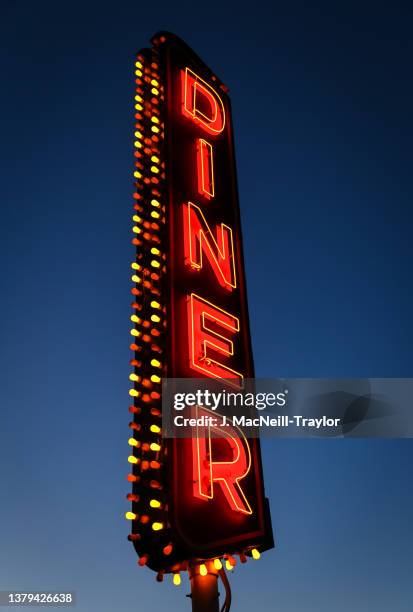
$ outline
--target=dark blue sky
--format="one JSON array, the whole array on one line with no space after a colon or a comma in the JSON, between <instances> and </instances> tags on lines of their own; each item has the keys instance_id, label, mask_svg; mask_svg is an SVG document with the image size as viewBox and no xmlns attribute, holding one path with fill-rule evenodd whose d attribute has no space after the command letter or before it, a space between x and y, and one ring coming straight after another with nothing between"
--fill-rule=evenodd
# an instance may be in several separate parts
<instances>
[{"instance_id":1,"label":"dark blue sky","mask_svg":"<svg viewBox=\"0 0 413 612\"><path fill-rule=\"evenodd\" d=\"M133 140L133 55L159 29L169 29L184 38L230 87L233 105L253 345L258 376L371 377L412 377L413 309L412 250L412 16L405 3L299 2L240 5L232 2L184 3L3 1L0 11L1 71L1 229L2 268L1 335L2 409L0 449L1 498L0 547L0 589L76 589L79 612L121 612L190 609L184 598L187 589L157 584L149 570L138 569L123 516L126 504L130 289ZM264 446L264 466L278 548L233 575L234 612L256 609L290 612L408 612L412 601L412 445L410 441L348 440L267 441Z\"/></svg>"}]
</instances>

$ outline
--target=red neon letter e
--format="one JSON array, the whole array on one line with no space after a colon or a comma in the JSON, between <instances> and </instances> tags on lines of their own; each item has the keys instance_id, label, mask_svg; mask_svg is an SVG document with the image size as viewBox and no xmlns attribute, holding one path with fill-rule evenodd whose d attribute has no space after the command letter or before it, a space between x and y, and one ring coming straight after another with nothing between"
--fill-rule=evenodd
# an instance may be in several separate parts
<instances>
[{"instance_id":1,"label":"red neon letter e","mask_svg":"<svg viewBox=\"0 0 413 612\"><path fill-rule=\"evenodd\" d=\"M218 135L224 130L225 124L225 111L223 103L217 92L205 81L194 72L187 67L182 73L183 85L183 113L197 123L198 123L208 132L214 135Z\"/></svg>"},{"instance_id":2,"label":"red neon letter e","mask_svg":"<svg viewBox=\"0 0 413 612\"><path fill-rule=\"evenodd\" d=\"M212 357L210 353L219 353L226 357L234 355L233 343L229 338L239 331L240 327L238 318L207 301L195 294L190 294L188 302L188 319L189 327L188 331L189 345L190 367L211 378L218 378L237 379L233 386L242 387L243 381L243 375Z\"/></svg>"}]
</instances>

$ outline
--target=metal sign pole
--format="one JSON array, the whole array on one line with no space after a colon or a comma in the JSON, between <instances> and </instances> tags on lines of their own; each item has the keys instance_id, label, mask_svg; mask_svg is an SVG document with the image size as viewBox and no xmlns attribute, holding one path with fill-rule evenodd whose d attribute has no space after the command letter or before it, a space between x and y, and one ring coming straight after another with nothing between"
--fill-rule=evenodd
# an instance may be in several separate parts
<instances>
[{"instance_id":1,"label":"metal sign pole","mask_svg":"<svg viewBox=\"0 0 413 612\"><path fill-rule=\"evenodd\" d=\"M207 564L208 573L204 576L199 573L199 565L190 570L191 596L192 603L192 612L219 612L218 574L218 572L214 567L212 562Z\"/></svg>"}]
</instances>

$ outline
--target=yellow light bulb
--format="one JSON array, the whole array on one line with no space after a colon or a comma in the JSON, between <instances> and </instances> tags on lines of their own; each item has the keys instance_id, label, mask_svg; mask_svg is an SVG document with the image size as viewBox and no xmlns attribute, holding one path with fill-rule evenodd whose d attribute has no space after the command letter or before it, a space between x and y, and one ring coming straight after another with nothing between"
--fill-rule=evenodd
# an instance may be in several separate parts
<instances>
[{"instance_id":1,"label":"yellow light bulb","mask_svg":"<svg viewBox=\"0 0 413 612\"><path fill-rule=\"evenodd\" d=\"M140 381L140 377L133 373L132 372L129 376L129 378L131 381L138 382Z\"/></svg>"},{"instance_id":2,"label":"yellow light bulb","mask_svg":"<svg viewBox=\"0 0 413 612\"><path fill-rule=\"evenodd\" d=\"M152 122L156 124L159 124L160 122L158 118L159 117L153 116L152 115L151 120Z\"/></svg>"},{"instance_id":3,"label":"yellow light bulb","mask_svg":"<svg viewBox=\"0 0 413 612\"><path fill-rule=\"evenodd\" d=\"M129 445L134 447L138 447L140 444L136 439L131 437L130 439L129 437L128 443Z\"/></svg>"},{"instance_id":4,"label":"yellow light bulb","mask_svg":"<svg viewBox=\"0 0 413 612\"><path fill-rule=\"evenodd\" d=\"M156 359L152 359L151 361L151 365L154 367L161 367L161 363L160 361Z\"/></svg>"},{"instance_id":5,"label":"yellow light bulb","mask_svg":"<svg viewBox=\"0 0 413 612\"><path fill-rule=\"evenodd\" d=\"M155 247L154 247L152 248L151 249L151 253L154 255L160 255L160 250Z\"/></svg>"},{"instance_id":6,"label":"yellow light bulb","mask_svg":"<svg viewBox=\"0 0 413 612\"><path fill-rule=\"evenodd\" d=\"M143 107L142 105L138 103L139 104L135 104L135 109L141 111L143 111Z\"/></svg>"},{"instance_id":7,"label":"yellow light bulb","mask_svg":"<svg viewBox=\"0 0 413 612\"><path fill-rule=\"evenodd\" d=\"M138 68L142 68L143 66L143 65L140 61L136 61L135 66Z\"/></svg>"},{"instance_id":8,"label":"yellow light bulb","mask_svg":"<svg viewBox=\"0 0 413 612\"><path fill-rule=\"evenodd\" d=\"M157 208L161 207L160 206L160 204L158 200L154 199L151 200L151 205Z\"/></svg>"},{"instance_id":9,"label":"yellow light bulb","mask_svg":"<svg viewBox=\"0 0 413 612\"><path fill-rule=\"evenodd\" d=\"M154 433L159 433L161 432L161 428L158 425L154 424L150 426L150 431Z\"/></svg>"},{"instance_id":10,"label":"yellow light bulb","mask_svg":"<svg viewBox=\"0 0 413 612\"><path fill-rule=\"evenodd\" d=\"M133 314L132 314L130 318L132 322L138 323L138 325L141 321L141 320L137 315Z\"/></svg>"},{"instance_id":11,"label":"yellow light bulb","mask_svg":"<svg viewBox=\"0 0 413 612\"><path fill-rule=\"evenodd\" d=\"M161 450L161 446L159 444L155 443L151 443L150 445L150 449L155 452L159 451Z\"/></svg>"},{"instance_id":12,"label":"yellow light bulb","mask_svg":"<svg viewBox=\"0 0 413 612\"><path fill-rule=\"evenodd\" d=\"M156 260L152 260L151 262L151 266L155 268L159 268L161 264L157 261Z\"/></svg>"},{"instance_id":13,"label":"yellow light bulb","mask_svg":"<svg viewBox=\"0 0 413 612\"><path fill-rule=\"evenodd\" d=\"M220 559L215 559L214 562L214 567L217 571L218 570L222 569L222 564Z\"/></svg>"},{"instance_id":14,"label":"yellow light bulb","mask_svg":"<svg viewBox=\"0 0 413 612\"><path fill-rule=\"evenodd\" d=\"M155 508L159 508L161 507L161 503L157 500L156 499L152 499L151 501L150 499L150 507Z\"/></svg>"},{"instance_id":15,"label":"yellow light bulb","mask_svg":"<svg viewBox=\"0 0 413 612\"><path fill-rule=\"evenodd\" d=\"M140 331L133 328L130 330L130 334L135 337L139 337L141 336L141 332Z\"/></svg>"},{"instance_id":16,"label":"yellow light bulb","mask_svg":"<svg viewBox=\"0 0 413 612\"><path fill-rule=\"evenodd\" d=\"M137 148L143 148L143 144L138 141L135 141L134 146Z\"/></svg>"},{"instance_id":17,"label":"yellow light bulb","mask_svg":"<svg viewBox=\"0 0 413 612\"><path fill-rule=\"evenodd\" d=\"M136 275L132 275L131 280L136 283L138 283L138 284L142 282L141 278L140 277Z\"/></svg>"},{"instance_id":18,"label":"yellow light bulb","mask_svg":"<svg viewBox=\"0 0 413 612\"><path fill-rule=\"evenodd\" d=\"M175 573L173 576L173 583L175 586L179 586L181 583L181 578L179 573Z\"/></svg>"},{"instance_id":19,"label":"yellow light bulb","mask_svg":"<svg viewBox=\"0 0 413 612\"><path fill-rule=\"evenodd\" d=\"M151 165L151 172L156 174L159 173L159 169L158 167L153 165L152 167Z\"/></svg>"},{"instance_id":20,"label":"yellow light bulb","mask_svg":"<svg viewBox=\"0 0 413 612\"><path fill-rule=\"evenodd\" d=\"M152 155L151 157L151 161L154 163L159 163L160 160L159 159L156 155Z\"/></svg>"},{"instance_id":21,"label":"yellow light bulb","mask_svg":"<svg viewBox=\"0 0 413 612\"><path fill-rule=\"evenodd\" d=\"M231 571L232 569L233 571L233 567L229 560L227 558L225 565L227 570Z\"/></svg>"},{"instance_id":22,"label":"yellow light bulb","mask_svg":"<svg viewBox=\"0 0 413 612\"><path fill-rule=\"evenodd\" d=\"M128 520L136 520L137 516L135 513L129 511L125 513L125 518Z\"/></svg>"},{"instance_id":23,"label":"yellow light bulb","mask_svg":"<svg viewBox=\"0 0 413 612\"><path fill-rule=\"evenodd\" d=\"M202 576L206 576L208 572L205 564L201 564L200 567L200 575Z\"/></svg>"},{"instance_id":24,"label":"yellow light bulb","mask_svg":"<svg viewBox=\"0 0 413 612\"><path fill-rule=\"evenodd\" d=\"M137 226L133 226L132 229L133 233L139 234L142 233L142 229Z\"/></svg>"},{"instance_id":25,"label":"yellow light bulb","mask_svg":"<svg viewBox=\"0 0 413 612\"><path fill-rule=\"evenodd\" d=\"M157 309L159 309L161 307L159 303L156 301L151 301L151 307Z\"/></svg>"},{"instance_id":26,"label":"yellow light bulb","mask_svg":"<svg viewBox=\"0 0 413 612\"><path fill-rule=\"evenodd\" d=\"M152 211L151 213L151 217L157 219L161 218L160 217L160 214L156 211Z\"/></svg>"},{"instance_id":27,"label":"yellow light bulb","mask_svg":"<svg viewBox=\"0 0 413 612\"><path fill-rule=\"evenodd\" d=\"M151 82L152 85L156 87L160 86L159 85L158 81L156 79L152 79Z\"/></svg>"},{"instance_id":28,"label":"yellow light bulb","mask_svg":"<svg viewBox=\"0 0 413 612\"><path fill-rule=\"evenodd\" d=\"M135 456L131 455L128 458L128 462L132 464L136 464L138 463L138 459Z\"/></svg>"},{"instance_id":29,"label":"yellow light bulb","mask_svg":"<svg viewBox=\"0 0 413 612\"><path fill-rule=\"evenodd\" d=\"M132 269L137 270L141 270L141 266L137 263L136 262L132 262L131 267Z\"/></svg>"},{"instance_id":30,"label":"yellow light bulb","mask_svg":"<svg viewBox=\"0 0 413 612\"><path fill-rule=\"evenodd\" d=\"M157 315L153 314L155 315L151 315L151 321L157 323L161 321L161 318Z\"/></svg>"},{"instance_id":31,"label":"yellow light bulb","mask_svg":"<svg viewBox=\"0 0 413 612\"><path fill-rule=\"evenodd\" d=\"M151 89L151 93L155 95L159 95L159 91L158 89L154 87L154 88Z\"/></svg>"},{"instance_id":32,"label":"yellow light bulb","mask_svg":"<svg viewBox=\"0 0 413 612\"><path fill-rule=\"evenodd\" d=\"M135 98L136 101L139 102L143 102L143 98L139 95L136 95Z\"/></svg>"},{"instance_id":33,"label":"yellow light bulb","mask_svg":"<svg viewBox=\"0 0 413 612\"><path fill-rule=\"evenodd\" d=\"M160 377L156 375L152 375L151 377L151 381L155 383L159 383L161 382L161 378Z\"/></svg>"},{"instance_id":34,"label":"yellow light bulb","mask_svg":"<svg viewBox=\"0 0 413 612\"><path fill-rule=\"evenodd\" d=\"M158 531L163 529L163 523L158 522L154 522L152 525L152 529L155 531Z\"/></svg>"},{"instance_id":35,"label":"yellow light bulb","mask_svg":"<svg viewBox=\"0 0 413 612\"><path fill-rule=\"evenodd\" d=\"M135 137L141 139L143 138L143 134L139 131L136 131L135 133Z\"/></svg>"},{"instance_id":36,"label":"yellow light bulb","mask_svg":"<svg viewBox=\"0 0 413 612\"><path fill-rule=\"evenodd\" d=\"M138 171L135 171L134 173L134 177L138 179L142 178L142 174Z\"/></svg>"},{"instance_id":37,"label":"yellow light bulb","mask_svg":"<svg viewBox=\"0 0 413 612\"><path fill-rule=\"evenodd\" d=\"M130 389L129 391L129 395L133 397L139 397L139 392L134 389Z\"/></svg>"},{"instance_id":38,"label":"yellow light bulb","mask_svg":"<svg viewBox=\"0 0 413 612\"><path fill-rule=\"evenodd\" d=\"M151 126L151 131L155 133L159 133L160 131L160 130L156 125L152 125L154 126Z\"/></svg>"},{"instance_id":39,"label":"yellow light bulb","mask_svg":"<svg viewBox=\"0 0 413 612\"><path fill-rule=\"evenodd\" d=\"M139 77L142 77L143 75L142 71L138 69L138 70L135 71L135 75Z\"/></svg>"},{"instance_id":40,"label":"yellow light bulb","mask_svg":"<svg viewBox=\"0 0 413 612\"><path fill-rule=\"evenodd\" d=\"M255 547L251 552L253 559L257 560L260 559L260 553Z\"/></svg>"}]
</instances>

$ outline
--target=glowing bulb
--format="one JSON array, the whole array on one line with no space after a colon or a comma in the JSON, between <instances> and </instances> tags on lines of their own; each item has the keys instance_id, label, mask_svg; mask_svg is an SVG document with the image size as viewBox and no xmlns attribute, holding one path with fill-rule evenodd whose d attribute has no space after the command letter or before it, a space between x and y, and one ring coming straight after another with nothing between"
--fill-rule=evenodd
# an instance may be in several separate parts
<instances>
[{"instance_id":1,"label":"glowing bulb","mask_svg":"<svg viewBox=\"0 0 413 612\"><path fill-rule=\"evenodd\" d=\"M152 260L151 262L151 266L155 268L159 268L161 264L157 261L156 260Z\"/></svg>"},{"instance_id":2,"label":"glowing bulb","mask_svg":"<svg viewBox=\"0 0 413 612\"><path fill-rule=\"evenodd\" d=\"M139 131L136 131L135 133L135 137L141 139L143 138L143 134Z\"/></svg>"},{"instance_id":3,"label":"glowing bulb","mask_svg":"<svg viewBox=\"0 0 413 612\"><path fill-rule=\"evenodd\" d=\"M140 331L133 328L130 330L130 334L135 337L140 337L141 333Z\"/></svg>"},{"instance_id":4,"label":"glowing bulb","mask_svg":"<svg viewBox=\"0 0 413 612\"><path fill-rule=\"evenodd\" d=\"M137 315L133 314L130 318L132 322L139 323L141 323L141 320Z\"/></svg>"},{"instance_id":5,"label":"glowing bulb","mask_svg":"<svg viewBox=\"0 0 413 612\"><path fill-rule=\"evenodd\" d=\"M154 87L154 88L151 89L151 93L155 95L159 95L159 91L158 89Z\"/></svg>"},{"instance_id":6,"label":"glowing bulb","mask_svg":"<svg viewBox=\"0 0 413 612\"><path fill-rule=\"evenodd\" d=\"M159 119L155 116L152 116L151 119L152 122L156 124L159 124L160 123Z\"/></svg>"},{"instance_id":7,"label":"glowing bulb","mask_svg":"<svg viewBox=\"0 0 413 612\"><path fill-rule=\"evenodd\" d=\"M226 569L230 571L233 570L233 567L230 561L228 560L230 559L227 559L225 565L226 565Z\"/></svg>"},{"instance_id":8,"label":"glowing bulb","mask_svg":"<svg viewBox=\"0 0 413 612\"><path fill-rule=\"evenodd\" d=\"M158 522L154 522L152 525L152 529L155 531L159 531L163 529L164 526L163 523Z\"/></svg>"},{"instance_id":9,"label":"glowing bulb","mask_svg":"<svg viewBox=\"0 0 413 612\"><path fill-rule=\"evenodd\" d=\"M135 147L138 148L143 148L143 144L138 141L135 141L134 144Z\"/></svg>"},{"instance_id":10,"label":"glowing bulb","mask_svg":"<svg viewBox=\"0 0 413 612\"><path fill-rule=\"evenodd\" d=\"M135 71L135 75L139 77L142 77L143 75L142 71L138 69L138 70Z\"/></svg>"},{"instance_id":11,"label":"glowing bulb","mask_svg":"<svg viewBox=\"0 0 413 612\"><path fill-rule=\"evenodd\" d=\"M132 269L137 270L141 270L141 266L137 263L136 262L132 262L131 267Z\"/></svg>"},{"instance_id":12,"label":"glowing bulb","mask_svg":"<svg viewBox=\"0 0 413 612\"><path fill-rule=\"evenodd\" d=\"M156 166L151 166L151 171L156 174L159 173L159 168Z\"/></svg>"},{"instance_id":13,"label":"glowing bulb","mask_svg":"<svg viewBox=\"0 0 413 612\"><path fill-rule=\"evenodd\" d=\"M151 307L156 309L160 309L161 306L160 305L157 301L151 301Z\"/></svg>"},{"instance_id":14,"label":"glowing bulb","mask_svg":"<svg viewBox=\"0 0 413 612\"><path fill-rule=\"evenodd\" d=\"M135 456L131 455L128 458L128 462L132 464L136 464L138 463L138 459Z\"/></svg>"},{"instance_id":15,"label":"glowing bulb","mask_svg":"<svg viewBox=\"0 0 413 612\"><path fill-rule=\"evenodd\" d=\"M151 131L155 133L159 133L160 131L160 130L156 125L152 125L154 126L151 126Z\"/></svg>"},{"instance_id":16,"label":"glowing bulb","mask_svg":"<svg viewBox=\"0 0 413 612\"><path fill-rule=\"evenodd\" d=\"M151 217L157 219L161 218L160 217L160 214L156 211L152 211L151 213Z\"/></svg>"},{"instance_id":17,"label":"glowing bulb","mask_svg":"<svg viewBox=\"0 0 413 612\"><path fill-rule=\"evenodd\" d=\"M151 321L156 323L161 321L161 318L157 315L151 315Z\"/></svg>"},{"instance_id":18,"label":"glowing bulb","mask_svg":"<svg viewBox=\"0 0 413 612\"><path fill-rule=\"evenodd\" d=\"M133 373L132 372L129 376L129 378L131 381L138 382L140 381L140 377Z\"/></svg>"},{"instance_id":19,"label":"glowing bulb","mask_svg":"<svg viewBox=\"0 0 413 612\"><path fill-rule=\"evenodd\" d=\"M257 560L260 559L260 553L255 547L251 552L253 559Z\"/></svg>"},{"instance_id":20,"label":"glowing bulb","mask_svg":"<svg viewBox=\"0 0 413 612\"><path fill-rule=\"evenodd\" d=\"M150 449L155 452L157 452L161 450L161 446L159 444L155 443L151 443L150 445Z\"/></svg>"},{"instance_id":21,"label":"glowing bulb","mask_svg":"<svg viewBox=\"0 0 413 612\"><path fill-rule=\"evenodd\" d=\"M159 433L161 432L161 428L158 425L154 424L150 426L150 431L154 433Z\"/></svg>"},{"instance_id":22,"label":"glowing bulb","mask_svg":"<svg viewBox=\"0 0 413 612\"><path fill-rule=\"evenodd\" d=\"M139 396L139 392L134 389L130 389L129 391L129 395L133 397L137 397Z\"/></svg>"},{"instance_id":23,"label":"glowing bulb","mask_svg":"<svg viewBox=\"0 0 413 612\"><path fill-rule=\"evenodd\" d=\"M200 567L200 575L202 576L206 576L208 572L205 564L201 564Z\"/></svg>"},{"instance_id":24,"label":"glowing bulb","mask_svg":"<svg viewBox=\"0 0 413 612\"><path fill-rule=\"evenodd\" d=\"M156 499L152 499L151 501L150 499L150 507L155 508L159 508L161 507L161 503L157 500Z\"/></svg>"},{"instance_id":25,"label":"glowing bulb","mask_svg":"<svg viewBox=\"0 0 413 612\"><path fill-rule=\"evenodd\" d=\"M161 382L161 378L160 377L156 375L152 375L151 377L151 381L155 383L159 383Z\"/></svg>"},{"instance_id":26,"label":"glowing bulb","mask_svg":"<svg viewBox=\"0 0 413 612\"><path fill-rule=\"evenodd\" d=\"M143 98L139 95L136 95L135 98L136 101L139 102L143 102Z\"/></svg>"},{"instance_id":27,"label":"glowing bulb","mask_svg":"<svg viewBox=\"0 0 413 612\"><path fill-rule=\"evenodd\" d=\"M131 280L136 283L140 283L142 282L140 277L136 275L132 275Z\"/></svg>"},{"instance_id":28,"label":"glowing bulb","mask_svg":"<svg viewBox=\"0 0 413 612\"><path fill-rule=\"evenodd\" d=\"M151 253L154 255L160 255L160 250L154 247L152 248L151 249Z\"/></svg>"},{"instance_id":29,"label":"glowing bulb","mask_svg":"<svg viewBox=\"0 0 413 612\"><path fill-rule=\"evenodd\" d=\"M156 79L152 79L151 82L152 85L156 87L160 86L159 85L158 81Z\"/></svg>"},{"instance_id":30,"label":"glowing bulb","mask_svg":"<svg viewBox=\"0 0 413 612\"><path fill-rule=\"evenodd\" d=\"M181 578L179 573L175 573L173 576L173 583L175 586L179 586L181 583Z\"/></svg>"},{"instance_id":31,"label":"glowing bulb","mask_svg":"<svg viewBox=\"0 0 413 612\"><path fill-rule=\"evenodd\" d=\"M134 438L130 437L132 438L129 438L128 443L130 446L136 447L139 447L140 443Z\"/></svg>"},{"instance_id":32,"label":"glowing bulb","mask_svg":"<svg viewBox=\"0 0 413 612\"><path fill-rule=\"evenodd\" d=\"M160 160L159 159L156 155L152 155L151 157L151 161L154 163L159 163Z\"/></svg>"},{"instance_id":33,"label":"glowing bulb","mask_svg":"<svg viewBox=\"0 0 413 612\"><path fill-rule=\"evenodd\" d=\"M154 367L159 367L157 368L161 367L161 363L160 361L156 359L152 359L151 361L151 365Z\"/></svg>"},{"instance_id":34,"label":"glowing bulb","mask_svg":"<svg viewBox=\"0 0 413 612\"><path fill-rule=\"evenodd\" d=\"M160 204L158 200L154 199L151 200L151 205L157 208L161 207L160 206Z\"/></svg>"},{"instance_id":35,"label":"glowing bulb","mask_svg":"<svg viewBox=\"0 0 413 612\"><path fill-rule=\"evenodd\" d=\"M218 570L222 569L222 564L220 560L221 559L215 559L214 562L214 567L217 571Z\"/></svg>"},{"instance_id":36,"label":"glowing bulb","mask_svg":"<svg viewBox=\"0 0 413 612\"><path fill-rule=\"evenodd\" d=\"M129 511L125 513L125 518L128 520L135 520L137 519L137 515L134 513Z\"/></svg>"},{"instance_id":37,"label":"glowing bulb","mask_svg":"<svg viewBox=\"0 0 413 612\"><path fill-rule=\"evenodd\" d=\"M138 103L139 104L135 104L135 109L141 111L143 111L143 107L142 105Z\"/></svg>"}]
</instances>

